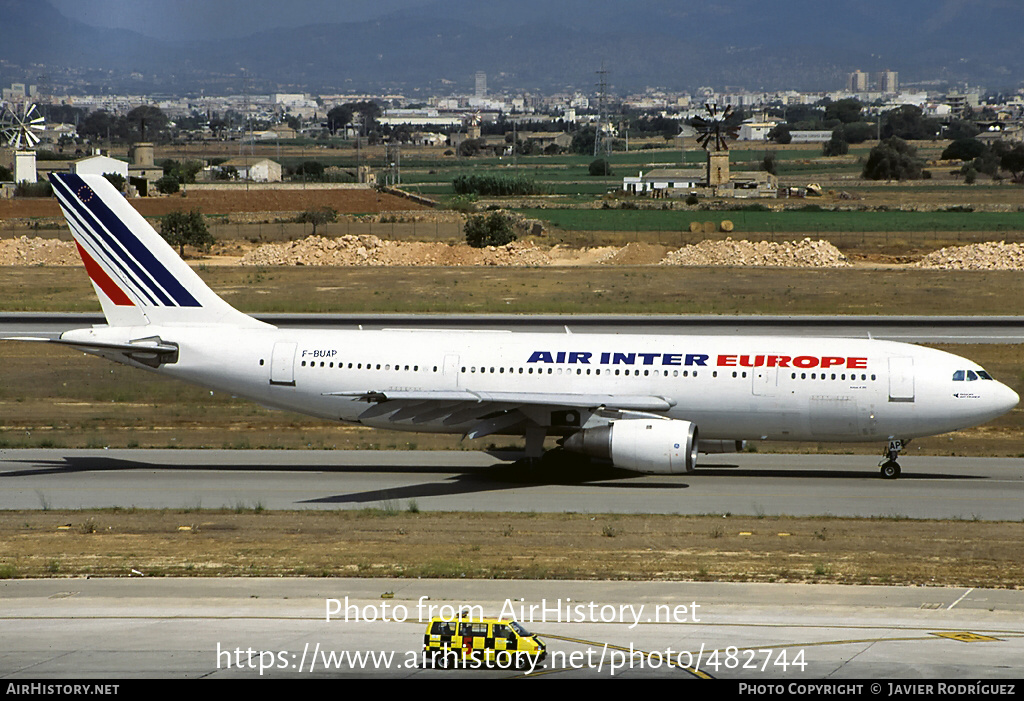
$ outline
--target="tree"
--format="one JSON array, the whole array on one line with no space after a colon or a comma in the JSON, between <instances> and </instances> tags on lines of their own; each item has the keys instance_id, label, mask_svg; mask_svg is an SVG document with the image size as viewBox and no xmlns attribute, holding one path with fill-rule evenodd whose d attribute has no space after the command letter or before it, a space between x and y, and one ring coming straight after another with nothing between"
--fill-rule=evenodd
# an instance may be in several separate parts
<instances>
[{"instance_id":1,"label":"tree","mask_svg":"<svg viewBox=\"0 0 1024 701\"><path fill-rule=\"evenodd\" d=\"M905 141L897 137L885 139L871 150L863 171L863 177L878 180L890 180L922 179L923 162L916 157L916 150Z\"/></svg>"},{"instance_id":2,"label":"tree","mask_svg":"<svg viewBox=\"0 0 1024 701\"><path fill-rule=\"evenodd\" d=\"M125 119L130 128L128 137L130 141L152 141L157 139L166 129L169 123L168 117L157 107L150 105L143 105L128 112Z\"/></svg>"},{"instance_id":3,"label":"tree","mask_svg":"<svg viewBox=\"0 0 1024 701\"><path fill-rule=\"evenodd\" d=\"M773 175L777 175L776 154L769 152L763 158L761 164L761 170Z\"/></svg>"},{"instance_id":4,"label":"tree","mask_svg":"<svg viewBox=\"0 0 1024 701\"><path fill-rule=\"evenodd\" d=\"M968 121L957 119L953 119L945 129L943 136L948 139L953 140L969 139L978 135L981 130L973 123Z\"/></svg>"},{"instance_id":5,"label":"tree","mask_svg":"<svg viewBox=\"0 0 1024 701\"><path fill-rule=\"evenodd\" d=\"M589 168L589 175L594 176L604 176L611 175L612 171L609 162L603 158L598 158L590 163Z\"/></svg>"},{"instance_id":6,"label":"tree","mask_svg":"<svg viewBox=\"0 0 1024 701\"><path fill-rule=\"evenodd\" d=\"M884 120L881 131L883 138L888 138L894 136L904 140L924 140L933 139L939 134L940 126L937 120L924 117L922 109L914 105L907 104L886 112L883 116Z\"/></svg>"},{"instance_id":7,"label":"tree","mask_svg":"<svg viewBox=\"0 0 1024 701\"><path fill-rule=\"evenodd\" d=\"M97 110L90 113L82 120L77 129L78 133L83 137L94 141L106 139L115 133L115 120L114 116L105 110Z\"/></svg>"},{"instance_id":8,"label":"tree","mask_svg":"<svg viewBox=\"0 0 1024 701\"><path fill-rule=\"evenodd\" d=\"M467 244L472 247L479 248L490 246L501 246L515 241L517 237L512 226L511 218L499 212L493 212L488 215L469 216L464 226L464 231Z\"/></svg>"},{"instance_id":9,"label":"tree","mask_svg":"<svg viewBox=\"0 0 1024 701\"><path fill-rule=\"evenodd\" d=\"M831 139L823 145L823 155L827 157L846 155L849 150L849 145L843 136L843 131L840 127L833 131Z\"/></svg>"},{"instance_id":10,"label":"tree","mask_svg":"<svg viewBox=\"0 0 1024 701\"><path fill-rule=\"evenodd\" d=\"M294 174L305 181L321 181L324 179L325 167L322 163L314 160L304 162L295 168Z\"/></svg>"},{"instance_id":11,"label":"tree","mask_svg":"<svg viewBox=\"0 0 1024 701\"><path fill-rule=\"evenodd\" d=\"M106 173L103 173L103 177L109 181L119 192L124 192L124 188L126 183L126 178L118 173L110 172Z\"/></svg>"},{"instance_id":12,"label":"tree","mask_svg":"<svg viewBox=\"0 0 1024 701\"><path fill-rule=\"evenodd\" d=\"M944 150L941 155L942 160L953 160L968 161L983 156L988 150L987 145L972 138L962 138L954 141L948 146Z\"/></svg>"},{"instance_id":13,"label":"tree","mask_svg":"<svg viewBox=\"0 0 1024 701\"><path fill-rule=\"evenodd\" d=\"M184 257L184 247L188 245L206 252L215 241L208 228L200 210L193 210L186 214L180 211L170 212L161 219L160 235L171 245L178 247L180 256Z\"/></svg>"},{"instance_id":14,"label":"tree","mask_svg":"<svg viewBox=\"0 0 1024 701\"><path fill-rule=\"evenodd\" d=\"M573 135L569 150L573 153L588 155L593 154L596 135L596 129L590 125L575 132Z\"/></svg>"},{"instance_id":15,"label":"tree","mask_svg":"<svg viewBox=\"0 0 1024 701\"><path fill-rule=\"evenodd\" d=\"M787 124L778 124L770 130L767 136L769 140L779 144L789 144L792 140L790 128Z\"/></svg>"},{"instance_id":16,"label":"tree","mask_svg":"<svg viewBox=\"0 0 1024 701\"><path fill-rule=\"evenodd\" d=\"M846 98L830 103L826 106L824 118L826 121L833 120L837 120L843 124L848 124L860 121L860 116L862 108L862 104L857 100L852 98Z\"/></svg>"},{"instance_id":17,"label":"tree","mask_svg":"<svg viewBox=\"0 0 1024 701\"><path fill-rule=\"evenodd\" d=\"M1012 180L1016 183L1024 183L1024 144L1019 144L1012 149L1001 156L1000 163L1001 168L1011 173Z\"/></svg>"},{"instance_id":18,"label":"tree","mask_svg":"<svg viewBox=\"0 0 1024 701\"><path fill-rule=\"evenodd\" d=\"M327 223L337 221L337 210L329 207L324 207L314 210L307 210L301 213L297 219L301 223L308 223L312 224L312 235L316 235L318 226Z\"/></svg>"},{"instance_id":19,"label":"tree","mask_svg":"<svg viewBox=\"0 0 1024 701\"><path fill-rule=\"evenodd\" d=\"M877 129L875 124L862 121L842 125L842 137L848 144L858 144L875 138Z\"/></svg>"},{"instance_id":20,"label":"tree","mask_svg":"<svg viewBox=\"0 0 1024 701\"><path fill-rule=\"evenodd\" d=\"M348 105L342 105L332 108L327 114L327 125L333 137L338 130L343 128L352 122L354 114L353 110Z\"/></svg>"},{"instance_id":21,"label":"tree","mask_svg":"<svg viewBox=\"0 0 1024 701\"><path fill-rule=\"evenodd\" d=\"M155 182L155 185L158 191L163 194L173 194L178 192L180 188L180 184L178 178L172 175L164 175Z\"/></svg>"}]
</instances>

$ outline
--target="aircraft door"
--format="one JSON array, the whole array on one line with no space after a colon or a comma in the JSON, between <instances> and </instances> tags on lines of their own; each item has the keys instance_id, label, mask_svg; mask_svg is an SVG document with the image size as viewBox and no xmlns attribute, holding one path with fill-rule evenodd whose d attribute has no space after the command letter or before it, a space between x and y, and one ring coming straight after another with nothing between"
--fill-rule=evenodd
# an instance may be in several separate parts
<instances>
[{"instance_id":1,"label":"aircraft door","mask_svg":"<svg viewBox=\"0 0 1024 701\"><path fill-rule=\"evenodd\" d=\"M459 387L459 355L455 354L447 354L444 356L443 369L443 374L445 387L452 389Z\"/></svg>"},{"instance_id":2,"label":"aircraft door","mask_svg":"<svg viewBox=\"0 0 1024 701\"><path fill-rule=\"evenodd\" d=\"M762 367L752 367L752 393L756 396L767 396L769 397L777 395L778 376L778 367Z\"/></svg>"},{"instance_id":3,"label":"aircraft door","mask_svg":"<svg viewBox=\"0 0 1024 701\"><path fill-rule=\"evenodd\" d=\"M274 344L271 361L270 384L282 386L295 386L294 369L294 360L298 343L290 342L278 342Z\"/></svg>"},{"instance_id":4,"label":"aircraft door","mask_svg":"<svg viewBox=\"0 0 1024 701\"><path fill-rule=\"evenodd\" d=\"M913 357L891 357L889 361L889 402L915 402L915 383L913 361Z\"/></svg>"}]
</instances>

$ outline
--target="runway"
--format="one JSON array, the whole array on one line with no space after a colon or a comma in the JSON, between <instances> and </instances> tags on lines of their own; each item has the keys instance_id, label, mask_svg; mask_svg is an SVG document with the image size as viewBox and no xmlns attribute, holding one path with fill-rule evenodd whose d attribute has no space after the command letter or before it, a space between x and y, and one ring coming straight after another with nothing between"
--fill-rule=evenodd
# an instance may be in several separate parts
<instances>
[{"instance_id":1,"label":"runway","mask_svg":"<svg viewBox=\"0 0 1024 701\"><path fill-rule=\"evenodd\" d=\"M408 579L122 579L7 580L0 582L0 677L11 683L21 679L96 678L114 680L149 678L460 678L645 678L770 680L786 687L827 679L830 684L860 683L875 696L892 694L885 679L966 681L1019 679L1024 650L1024 592L965 588L667 582L498 581ZM476 615L513 614L548 645L548 660L534 670L436 669L420 656L428 617L466 607Z\"/></svg>"},{"instance_id":2,"label":"runway","mask_svg":"<svg viewBox=\"0 0 1024 701\"><path fill-rule=\"evenodd\" d=\"M347 509L373 507L404 508L413 499L420 510L516 511L599 513L649 513L883 517L1019 520L1024 499L1024 461L1018 459L908 456L901 458L903 477L894 481L879 479L876 457L868 455L729 454L702 456L695 473L679 475L644 475L598 465L582 471L527 470L484 453L449 451L349 451L4 449L0 451L0 509L97 508L114 506L148 508L212 508L260 505L268 509Z\"/></svg>"}]
</instances>

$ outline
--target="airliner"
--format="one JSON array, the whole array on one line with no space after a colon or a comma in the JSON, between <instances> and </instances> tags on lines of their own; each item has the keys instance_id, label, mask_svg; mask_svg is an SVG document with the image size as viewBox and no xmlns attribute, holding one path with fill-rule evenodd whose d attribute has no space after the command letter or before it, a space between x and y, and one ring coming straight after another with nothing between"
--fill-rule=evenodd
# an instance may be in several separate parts
<instances>
[{"instance_id":1,"label":"airliner","mask_svg":"<svg viewBox=\"0 0 1024 701\"><path fill-rule=\"evenodd\" d=\"M700 453L732 452L750 440L878 442L882 446L881 477L895 480L902 470L896 460L908 440L975 426L1007 413L1020 397L972 361L936 349L872 339L736 336L540 333L451 330L283 330L239 312L214 293L104 177L61 173L49 177L108 323L25 340L58 343L123 364L253 400L261 404L349 424L388 429L459 434L472 439L496 434L524 436L526 460L554 464L554 455L576 454L642 473L674 474L694 471ZM558 436L559 447L544 453L547 436Z\"/></svg>"}]
</instances>

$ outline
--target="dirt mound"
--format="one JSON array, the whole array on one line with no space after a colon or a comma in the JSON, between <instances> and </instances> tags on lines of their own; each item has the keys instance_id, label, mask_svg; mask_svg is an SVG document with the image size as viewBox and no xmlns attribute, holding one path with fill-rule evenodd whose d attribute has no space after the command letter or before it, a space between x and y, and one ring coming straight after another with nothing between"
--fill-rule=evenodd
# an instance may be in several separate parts
<instances>
[{"instance_id":1,"label":"dirt mound","mask_svg":"<svg viewBox=\"0 0 1024 701\"><path fill-rule=\"evenodd\" d=\"M623 265L640 265L657 264L663 260L670 249L666 246L636 242L631 242L600 261L604 264Z\"/></svg>"},{"instance_id":2,"label":"dirt mound","mask_svg":"<svg viewBox=\"0 0 1024 701\"><path fill-rule=\"evenodd\" d=\"M988 242L955 247L943 248L925 256L913 267L952 270L1024 270L1024 243L1009 244L1001 242Z\"/></svg>"},{"instance_id":3,"label":"dirt mound","mask_svg":"<svg viewBox=\"0 0 1024 701\"><path fill-rule=\"evenodd\" d=\"M706 240L671 252L661 261L661 265L707 266L721 265L728 266L818 267L842 267L850 265L846 257L832 244L823 240L813 241L808 238L798 242L752 242L745 240L735 241L729 238L722 241Z\"/></svg>"},{"instance_id":4,"label":"dirt mound","mask_svg":"<svg viewBox=\"0 0 1024 701\"><path fill-rule=\"evenodd\" d=\"M21 237L11 239L0 239L0 265L11 266L49 265L56 266L81 265L81 261L74 243L53 239Z\"/></svg>"},{"instance_id":5,"label":"dirt mound","mask_svg":"<svg viewBox=\"0 0 1024 701\"><path fill-rule=\"evenodd\" d=\"M511 266L549 265L551 261L546 251L528 242L514 242L504 246L475 249L463 244L386 241L371 235L331 237L311 236L300 240L277 244L273 243L260 246L243 256L239 264L268 266L285 265L350 266L434 266L492 265Z\"/></svg>"}]
</instances>

